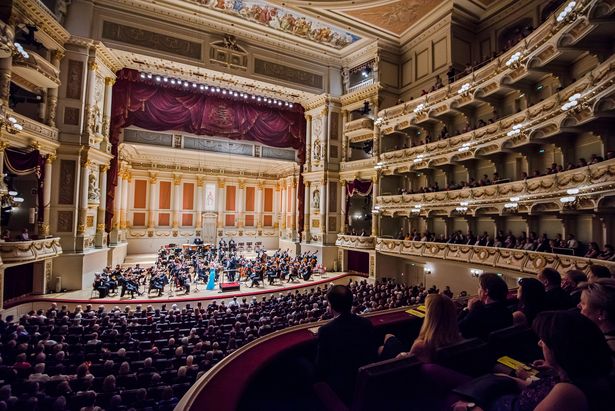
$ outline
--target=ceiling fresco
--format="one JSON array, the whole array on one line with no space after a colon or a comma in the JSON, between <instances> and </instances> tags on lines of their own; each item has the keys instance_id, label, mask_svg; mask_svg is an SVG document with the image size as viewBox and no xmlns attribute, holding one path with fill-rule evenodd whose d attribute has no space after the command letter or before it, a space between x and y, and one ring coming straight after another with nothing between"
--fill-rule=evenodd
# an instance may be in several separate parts
<instances>
[{"instance_id":1,"label":"ceiling fresco","mask_svg":"<svg viewBox=\"0 0 615 411\"><path fill-rule=\"evenodd\" d=\"M264 0L185 0L192 3L231 15L277 30L300 37L337 49L341 49L359 40L358 36L333 26L325 24L314 18L284 8L277 5L272 5Z\"/></svg>"}]
</instances>

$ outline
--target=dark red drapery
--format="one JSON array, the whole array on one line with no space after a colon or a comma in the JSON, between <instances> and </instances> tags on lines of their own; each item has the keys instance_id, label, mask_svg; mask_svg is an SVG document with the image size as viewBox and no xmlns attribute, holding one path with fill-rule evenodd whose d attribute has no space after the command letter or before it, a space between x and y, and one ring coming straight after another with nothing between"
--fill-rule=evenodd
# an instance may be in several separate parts
<instances>
[{"instance_id":1,"label":"dark red drapery","mask_svg":"<svg viewBox=\"0 0 615 411\"><path fill-rule=\"evenodd\" d=\"M215 136L252 141L279 148L293 148L298 150L301 165L305 159L305 121L303 108L296 103L292 108L273 106L267 103L260 103L250 99L237 98L218 94L214 95L196 88L159 82L152 79L141 79L139 71L124 69L117 73L117 80L113 88L110 139L113 157L108 175L106 222L107 232L111 229L114 195L118 173L118 149L122 129L132 125L152 131L181 131L198 135ZM303 191L297 190L300 220L299 231L303 229ZM301 175L299 185L303 184Z\"/></svg>"},{"instance_id":2,"label":"dark red drapery","mask_svg":"<svg viewBox=\"0 0 615 411\"><path fill-rule=\"evenodd\" d=\"M37 185L38 211L37 222L44 222L44 190L45 168L45 163L46 157L43 157L37 149L25 151L10 148L5 150L4 163L8 171L16 175L28 175L34 173L37 178Z\"/></svg>"}]
</instances>

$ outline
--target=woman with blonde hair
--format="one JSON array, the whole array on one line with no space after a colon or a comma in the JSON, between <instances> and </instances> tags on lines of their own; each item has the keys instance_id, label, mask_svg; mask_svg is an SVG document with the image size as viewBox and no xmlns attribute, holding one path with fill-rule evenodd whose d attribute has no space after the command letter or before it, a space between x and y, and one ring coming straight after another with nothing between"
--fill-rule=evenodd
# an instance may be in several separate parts
<instances>
[{"instance_id":1,"label":"woman with blonde hair","mask_svg":"<svg viewBox=\"0 0 615 411\"><path fill-rule=\"evenodd\" d=\"M457 321L457 311L454 303L448 296L441 294L428 294L425 300L426 314L418 336L412 345L409 352L400 352L401 343L394 335L386 335L385 342L380 354L385 358L391 358L398 354L397 356L415 355L420 361L427 362L431 362L437 349L443 347L456 343L462 340Z\"/></svg>"}]
</instances>

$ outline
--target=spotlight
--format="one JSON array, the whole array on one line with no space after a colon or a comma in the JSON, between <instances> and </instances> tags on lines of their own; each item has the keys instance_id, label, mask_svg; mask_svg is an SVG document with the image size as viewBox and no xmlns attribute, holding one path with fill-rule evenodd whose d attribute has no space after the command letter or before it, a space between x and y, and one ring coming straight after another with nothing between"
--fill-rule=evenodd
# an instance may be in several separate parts
<instances>
[{"instance_id":1,"label":"spotlight","mask_svg":"<svg viewBox=\"0 0 615 411\"><path fill-rule=\"evenodd\" d=\"M166 77L164 77L163 80L164 82L168 82L168 78Z\"/></svg>"},{"instance_id":2,"label":"spotlight","mask_svg":"<svg viewBox=\"0 0 615 411\"><path fill-rule=\"evenodd\" d=\"M227 94L227 90L223 90L222 92L225 96Z\"/></svg>"},{"instance_id":3,"label":"spotlight","mask_svg":"<svg viewBox=\"0 0 615 411\"><path fill-rule=\"evenodd\" d=\"M144 73L141 73L140 76L141 78L145 78L146 77Z\"/></svg>"},{"instance_id":4,"label":"spotlight","mask_svg":"<svg viewBox=\"0 0 615 411\"><path fill-rule=\"evenodd\" d=\"M176 80L175 79L171 79L171 84L176 84Z\"/></svg>"},{"instance_id":5,"label":"spotlight","mask_svg":"<svg viewBox=\"0 0 615 411\"><path fill-rule=\"evenodd\" d=\"M204 90L206 88L202 85L200 85L199 88L200 90Z\"/></svg>"},{"instance_id":6,"label":"spotlight","mask_svg":"<svg viewBox=\"0 0 615 411\"><path fill-rule=\"evenodd\" d=\"M147 77L149 79L153 78L152 77L152 74L149 74L148 72Z\"/></svg>"},{"instance_id":7,"label":"spotlight","mask_svg":"<svg viewBox=\"0 0 615 411\"><path fill-rule=\"evenodd\" d=\"M160 76L156 76L155 80L159 82L161 81L161 77Z\"/></svg>"}]
</instances>

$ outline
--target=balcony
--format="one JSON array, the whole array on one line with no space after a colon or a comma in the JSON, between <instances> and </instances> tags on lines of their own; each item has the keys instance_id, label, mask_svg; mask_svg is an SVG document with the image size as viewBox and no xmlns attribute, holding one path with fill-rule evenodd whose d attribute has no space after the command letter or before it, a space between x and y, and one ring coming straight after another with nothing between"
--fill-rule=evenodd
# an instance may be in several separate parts
<instances>
[{"instance_id":1,"label":"balcony","mask_svg":"<svg viewBox=\"0 0 615 411\"><path fill-rule=\"evenodd\" d=\"M362 118L348 122L345 126L344 130L346 137L351 141L355 142L370 140L373 138L374 129L374 123L372 119L368 118Z\"/></svg>"},{"instance_id":2,"label":"balcony","mask_svg":"<svg viewBox=\"0 0 615 411\"><path fill-rule=\"evenodd\" d=\"M352 249L371 250L375 249L375 237L367 236L357 236L341 234L338 234L337 239L335 245L340 247Z\"/></svg>"},{"instance_id":3,"label":"balcony","mask_svg":"<svg viewBox=\"0 0 615 411\"><path fill-rule=\"evenodd\" d=\"M58 129L51 127L11 110L7 110L9 115L15 118L19 124L23 125L23 130L18 133L15 137L21 142L27 144L29 139L23 137L28 137L40 143L45 143L41 141L41 137L46 140L50 140L53 144L57 145L58 139Z\"/></svg>"},{"instance_id":4,"label":"balcony","mask_svg":"<svg viewBox=\"0 0 615 411\"><path fill-rule=\"evenodd\" d=\"M512 249L455 244L426 242L398 240L378 238L376 242L376 250L385 254L429 258L443 259L485 266L489 266L526 273L536 274L546 267L551 267L562 273L572 269L577 269L587 272L590 265L595 264L605 265L611 269L615 269L615 262L564 255Z\"/></svg>"},{"instance_id":5,"label":"balcony","mask_svg":"<svg viewBox=\"0 0 615 411\"><path fill-rule=\"evenodd\" d=\"M443 140L402 150L397 150L381 154L381 158L386 164L383 175L453 163L499 152L503 149L510 149L548 138L560 132L562 128L579 126L594 120L613 91L613 81L615 77L615 56L611 56L608 60L565 89L521 112L507 117L495 123ZM408 126L415 121L415 113L398 119L396 124L390 123L380 128L386 135ZM573 109L565 108L564 104L578 94L582 95L582 103ZM513 127L521 127L517 133ZM436 109L432 106L429 110ZM422 112L422 116L428 115Z\"/></svg>"},{"instance_id":6,"label":"balcony","mask_svg":"<svg viewBox=\"0 0 615 411\"><path fill-rule=\"evenodd\" d=\"M28 263L42 260L53 257L59 256L62 252L59 238L48 238L48 239L25 241L0 242L0 256L4 264L13 264Z\"/></svg>"},{"instance_id":7,"label":"balcony","mask_svg":"<svg viewBox=\"0 0 615 411\"><path fill-rule=\"evenodd\" d=\"M60 84L59 71L56 67L34 51L28 49L29 58L25 58L21 55L16 55L13 60L12 67L13 72L24 79L41 88L58 88Z\"/></svg>"},{"instance_id":8,"label":"balcony","mask_svg":"<svg viewBox=\"0 0 615 411\"><path fill-rule=\"evenodd\" d=\"M360 170L369 171L374 171L374 167L377 162L377 158L374 157L360 160L350 161L344 162L340 164L340 172L349 171L362 171Z\"/></svg>"},{"instance_id":9,"label":"balcony","mask_svg":"<svg viewBox=\"0 0 615 411\"><path fill-rule=\"evenodd\" d=\"M615 175L615 158L602 162L579 168L520 181L470 188L424 193L378 196L375 205L381 208L383 215L409 215L417 204L422 205L421 214L440 211L440 215L454 216L462 202L466 209L463 214L474 215L491 213L500 215L507 211L505 204L514 200L518 205L514 211L520 213L532 213L542 210L563 212L572 210L572 204L560 202L560 198L575 195L574 210L589 209L599 209L602 200L612 192L612 182Z\"/></svg>"}]
</instances>

